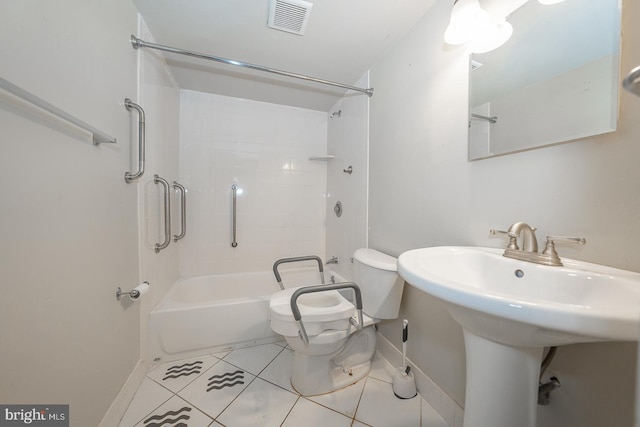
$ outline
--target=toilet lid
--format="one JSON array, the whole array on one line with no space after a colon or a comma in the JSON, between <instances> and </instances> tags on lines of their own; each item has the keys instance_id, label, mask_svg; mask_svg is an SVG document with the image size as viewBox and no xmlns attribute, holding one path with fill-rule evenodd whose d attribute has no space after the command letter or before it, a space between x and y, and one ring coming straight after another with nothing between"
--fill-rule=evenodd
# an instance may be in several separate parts
<instances>
[{"instance_id":1,"label":"toilet lid","mask_svg":"<svg viewBox=\"0 0 640 427\"><path fill-rule=\"evenodd\" d=\"M361 263L377 269L389 271L397 271L397 258L391 256L370 248L362 248L354 251L354 258Z\"/></svg>"},{"instance_id":2,"label":"toilet lid","mask_svg":"<svg viewBox=\"0 0 640 427\"><path fill-rule=\"evenodd\" d=\"M311 322L325 322L351 318L356 313L356 307L336 290L327 290L329 291L306 294L301 295L298 299L297 303L302 319L305 324ZM295 322L291 308L291 296L298 288L294 288L286 289L273 294L270 299L270 307L271 317L279 320Z\"/></svg>"}]
</instances>

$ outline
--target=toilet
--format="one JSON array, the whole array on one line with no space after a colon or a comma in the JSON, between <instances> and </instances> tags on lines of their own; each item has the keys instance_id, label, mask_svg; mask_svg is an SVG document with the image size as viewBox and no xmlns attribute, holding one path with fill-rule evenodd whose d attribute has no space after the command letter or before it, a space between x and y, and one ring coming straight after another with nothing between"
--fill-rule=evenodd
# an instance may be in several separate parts
<instances>
[{"instance_id":1,"label":"toilet","mask_svg":"<svg viewBox=\"0 0 640 427\"><path fill-rule=\"evenodd\" d=\"M297 290L309 291L311 287L291 288L273 294L270 299L270 324L273 331L283 335L294 352L293 374L291 380L293 388L304 397L331 392L355 383L369 373L376 346L375 324L380 320L397 318L402 296L404 282L397 273L397 259L372 249L357 249L353 257L353 269L354 281L336 285L346 288L300 294L295 301L303 326L295 319L291 299ZM349 288L354 282L361 291L363 325L359 329L354 290Z\"/></svg>"}]
</instances>

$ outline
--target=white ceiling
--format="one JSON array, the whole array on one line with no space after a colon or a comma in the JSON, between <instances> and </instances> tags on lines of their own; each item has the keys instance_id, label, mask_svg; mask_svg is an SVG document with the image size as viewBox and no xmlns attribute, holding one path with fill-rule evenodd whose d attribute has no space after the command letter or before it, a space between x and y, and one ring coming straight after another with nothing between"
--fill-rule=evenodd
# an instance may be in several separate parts
<instances>
[{"instance_id":1,"label":"white ceiling","mask_svg":"<svg viewBox=\"0 0 640 427\"><path fill-rule=\"evenodd\" d=\"M352 85L372 66L376 59L397 42L426 12L436 0L311 0L313 8L304 36L300 36L266 27L270 0L132 0L159 44L255 64L342 83ZM181 88L324 111L328 111L344 93L342 89L214 62L173 54L164 53L173 74Z\"/></svg>"}]
</instances>

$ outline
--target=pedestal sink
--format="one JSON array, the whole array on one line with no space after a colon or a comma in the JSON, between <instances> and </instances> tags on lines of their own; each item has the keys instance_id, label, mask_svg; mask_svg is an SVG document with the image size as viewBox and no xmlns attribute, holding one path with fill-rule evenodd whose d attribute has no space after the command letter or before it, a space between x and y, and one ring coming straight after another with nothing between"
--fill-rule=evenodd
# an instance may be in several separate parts
<instances>
[{"instance_id":1,"label":"pedestal sink","mask_svg":"<svg viewBox=\"0 0 640 427\"><path fill-rule=\"evenodd\" d=\"M502 257L503 250L477 247L435 247L407 251L398 257L398 272L409 284L439 299L457 322L463 327L467 362L466 398L464 427L536 427L537 392L540 367L544 347L576 343L608 341L638 341L640 329L640 274L590 263L563 258L564 267L552 267Z\"/></svg>"}]
</instances>

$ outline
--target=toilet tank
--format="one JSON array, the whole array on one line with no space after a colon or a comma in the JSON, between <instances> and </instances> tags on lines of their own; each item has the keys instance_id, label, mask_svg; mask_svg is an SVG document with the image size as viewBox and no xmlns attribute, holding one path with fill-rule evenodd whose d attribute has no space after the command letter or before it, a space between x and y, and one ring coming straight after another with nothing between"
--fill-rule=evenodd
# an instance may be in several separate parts
<instances>
[{"instance_id":1,"label":"toilet tank","mask_svg":"<svg viewBox=\"0 0 640 427\"><path fill-rule=\"evenodd\" d=\"M378 319L393 319L398 317L404 284L404 280L397 274L397 259L373 249L363 249L355 250L354 257L354 282L360 287L363 303L363 311L371 317Z\"/></svg>"}]
</instances>

